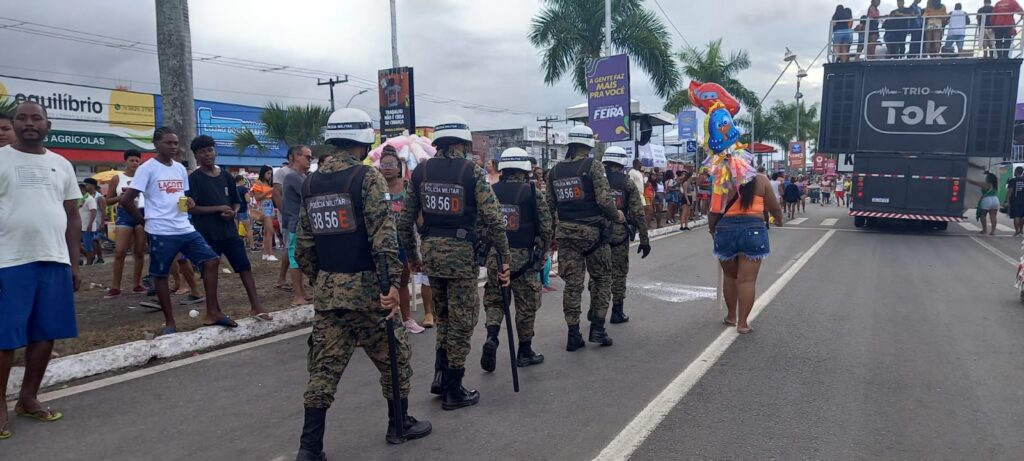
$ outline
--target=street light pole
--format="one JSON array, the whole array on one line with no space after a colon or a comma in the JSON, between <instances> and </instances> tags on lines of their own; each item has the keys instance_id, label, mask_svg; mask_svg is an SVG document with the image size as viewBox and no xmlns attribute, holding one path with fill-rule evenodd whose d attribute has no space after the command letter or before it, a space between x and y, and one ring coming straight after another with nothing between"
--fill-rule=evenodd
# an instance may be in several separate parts
<instances>
[{"instance_id":1,"label":"street light pole","mask_svg":"<svg viewBox=\"0 0 1024 461\"><path fill-rule=\"evenodd\" d=\"M612 52L611 47L611 0L605 0L605 56L610 56Z\"/></svg>"},{"instance_id":2,"label":"street light pole","mask_svg":"<svg viewBox=\"0 0 1024 461\"><path fill-rule=\"evenodd\" d=\"M350 98L347 103L346 102L345 109L349 107L354 98L369 91L368 89L364 89L351 96Z\"/></svg>"},{"instance_id":3,"label":"street light pole","mask_svg":"<svg viewBox=\"0 0 1024 461\"><path fill-rule=\"evenodd\" d=\"M391 34L392 63L394 68L399 67L399 61L397 43L397 27L396 4L396 0L390 0L390 12Z\"/></svg>"},{"instance_id":4,"label":"street light pole","mask_svg":"<svg viewBox=\"0 0 1024 461\"><path fill-rule=\"evenodd\" d=\"M756 150L756 128L757 116L760 112L762 106L767 98L776 86L790 66L796 61L797 55L792 53L787 46L784 60L787 64L774 82L761 99L758 104L754 109L751 125L751 148ZM758 155L759 164L763 165L763 155Z\"/></svg>"}]
</instances>

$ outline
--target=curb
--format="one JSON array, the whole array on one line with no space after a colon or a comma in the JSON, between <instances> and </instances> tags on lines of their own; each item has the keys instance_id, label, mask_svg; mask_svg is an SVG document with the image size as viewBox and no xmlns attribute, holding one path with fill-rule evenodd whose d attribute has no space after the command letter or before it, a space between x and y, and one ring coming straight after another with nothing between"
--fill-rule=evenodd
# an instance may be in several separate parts
<instances>
[{"instance_id":1,"label":"curb","mask_svg":"<svg viewBox=\"0 0 1024 461\"><path fill-rule=\"evenodd\" d=\"M196 330L158 337L150 340L141 340L54 359L50 362L42 383L42 387L49 387L96 375L144 365L152 360L176 357L228 344L243 342L291 328L311 324L314 312L312 304L273 312L274 321L262 321L252 318L237 320L238 328L226 329L218 327L202 327ZM24 367L12 367L5 395L10 395L19 391L24 376ZM678 227L670 226L650 231L648 236L652 238L681 232ZM708 220L702 219L691 224L691 228L706 226ZM418 298L412 308L421 303Z\"/></svg>"}]
</instances>

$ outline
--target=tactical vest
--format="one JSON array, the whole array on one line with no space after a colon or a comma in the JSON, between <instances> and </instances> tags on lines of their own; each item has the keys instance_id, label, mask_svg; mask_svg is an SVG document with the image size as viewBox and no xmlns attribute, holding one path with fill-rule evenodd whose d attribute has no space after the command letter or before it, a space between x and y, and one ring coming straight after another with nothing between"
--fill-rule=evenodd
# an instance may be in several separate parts
<instances>
[{"instance_id":1,"label":"tactical vest","mask_svg":"<svg viewBox=\"0 0 1024 461\"><path fill-rule=\"evenodd\" d=\"M416 167L412 176L413 190L418 196L423 216L423 226L421 233L425 236L455 238L476 241L475 229L477 214L477 205L475 197L476 179L474 173L474 164L468 159L435 157Z\"/></svg>"},{"instance_id":2,"label":"tactical vest","mask_svg":"<svg viewBox=\"0 0 1024 461\"><path fill-rule=\"evenodd\" d=\"M367 166L359 165L343 170L330 173L314 172L304 180L302 198L308 217L315 244L315 248L319 269L326 272L351 274L374 269L372 252L364 222L362 189L365 176L369 170Z\"/></svg>"},{"instance_id":3,"label":"tactical vest","mask_svg":"<svg viewBox=\"0 0 1024 461\"><path fill-rule=\"evenodd\" d=\"M499 201L508 240L511 248L532 248L535 244L535 239L539 232L539 224L537 220L537 215L535 193L533 186L529 183L500 182L492 185L494 191Z\"/></svg>"},{"instance_id":4,"label":"tactical vest","mask_svg":"<svg viewBox=\"0 0 1024 461\"><path fill-rule=\"evenodd\" d=\"M590 174L593 158L587 158L582 160L564 161L557 163L551 172L552 195L556 203L559 221L573 221L584 220L600 216L602 212L596 201L593 184L593 179Z\"/></svg>"},{"instance_id":5,"label":"tactical vest","mask_svg":"<svg viewBox=\"0 0 1024 461\"><path fill-rule=\"evenodd\" d=\"M614 203L616 208L626 214L630 197L626 194L626 181L629 180L627 175L620 171L618 172L606 171Z\"/></svg>"}]
</instances>

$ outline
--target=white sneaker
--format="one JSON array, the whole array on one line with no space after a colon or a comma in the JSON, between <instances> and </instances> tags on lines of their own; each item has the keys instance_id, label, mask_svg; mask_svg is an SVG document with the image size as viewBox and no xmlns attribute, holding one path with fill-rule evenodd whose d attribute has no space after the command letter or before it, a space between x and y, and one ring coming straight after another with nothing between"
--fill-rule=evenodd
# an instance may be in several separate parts
<instances>
[{"instance_id":1,"label":"white sneaker","mask_svg":"<svg viewBox=\"0 0 1024 461\"><path fill-rule=\"evenodd\" d=\"M421 333L426 330L421 326L413 319L410 319L404 322L405 327L411 334L417 334Z\"/></svg>"},{"instance_id":2,"label":"white sneaker","mask_svg":"<svg viewBox=\"0 0 1024 461\"><path fill-rule=\"evenodd\" d=\"M273 255L263 255L263 261L276 262L280 260L275 256Z\"/></svg>"}]
</instances>

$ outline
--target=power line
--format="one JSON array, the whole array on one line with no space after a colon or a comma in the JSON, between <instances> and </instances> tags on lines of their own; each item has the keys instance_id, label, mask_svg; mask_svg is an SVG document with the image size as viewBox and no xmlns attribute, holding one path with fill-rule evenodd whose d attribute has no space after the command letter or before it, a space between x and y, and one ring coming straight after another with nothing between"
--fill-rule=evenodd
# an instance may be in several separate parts
<instances>
[{"instance_id":1,"label":"power line","mask_svg":"<svg viewBox=\"0 0 1024 461\"><path fill-rule=\"evenodd\" d=\"M669 16L665 11L660 4L658 0L654 0L654 2L665 18L677 33L686 45L688 47L692 47L675 24L673 22Z\"/></svg>"}]
</instances>

